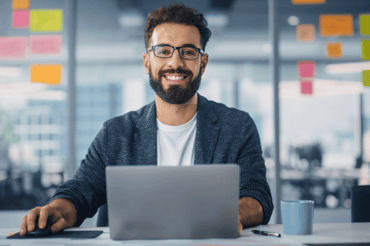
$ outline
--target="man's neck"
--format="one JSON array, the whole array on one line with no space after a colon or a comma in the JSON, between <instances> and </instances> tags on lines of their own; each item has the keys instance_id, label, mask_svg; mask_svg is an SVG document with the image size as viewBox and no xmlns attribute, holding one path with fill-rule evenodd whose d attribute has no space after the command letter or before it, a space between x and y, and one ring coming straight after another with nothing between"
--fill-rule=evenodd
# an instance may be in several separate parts
<instances>
[{"instance_id":1,"label":"man's neck","mask_svg":"<svg viewBox=\"0 0 370 246\"><path fill-rule=\"evenodd\" d=\"M167 125L176 126L184 124L190 121L194 116L197 110L197 92L190 101L185 104L179 105L170 104L164 101L155 93L156 115L157 119L163 123Z\"/></svg>"}]
</instances>

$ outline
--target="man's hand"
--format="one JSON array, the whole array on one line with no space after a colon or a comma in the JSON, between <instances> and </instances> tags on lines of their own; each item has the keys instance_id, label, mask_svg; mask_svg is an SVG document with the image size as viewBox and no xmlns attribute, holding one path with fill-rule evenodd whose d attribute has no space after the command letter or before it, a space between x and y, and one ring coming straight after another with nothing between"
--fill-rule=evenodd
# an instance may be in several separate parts
<instances>
[{"instance_id":1,"label":"man's hand","mask_svg":"<svg viewBox=\"0 0 370 246\"><path fill-rule=\"evenodd\" d=\"M241 219L239 215L238 218L238 234L240 238L241 234L241 233L243 229L243 225L241 224L240 219Z\"/></svg>"},{"instance_id":2,"label":"man's hand","mask_svg":"<svg viewBox=\"0 0 370 246\"><path fill-rule=\"evenodd\" d=\"M51 222L51 232L55 234L66 228L73 227L77 219L77 211L75 207L71 201L67 199L58 198L49 204L42 207L36 207L28 212L28 214L22 218L20 229L20 234L22 237L25 236L27 231L33 231L35 228L35 222L38 216L39 220L38 227L43 230L46 225L48 218Z\"/></svg>"}]
</instances>

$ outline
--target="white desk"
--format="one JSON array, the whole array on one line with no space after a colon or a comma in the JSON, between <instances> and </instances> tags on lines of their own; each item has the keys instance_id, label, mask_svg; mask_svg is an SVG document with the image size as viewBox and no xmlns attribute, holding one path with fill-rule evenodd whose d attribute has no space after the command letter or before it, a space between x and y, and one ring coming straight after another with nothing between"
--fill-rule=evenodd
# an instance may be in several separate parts
<instances>
[{"instance_id":1,"label":"white desk","mask_svg":"<svg viewBox=\"0 0 370 246\"><path fill-rule=\"evenodd\" d=\"M284 237L292 240L297 243L305 244L324 243L370 243L370 223L318 223L313 226L313 235L300 236L288 235L283 234L283 229L281 224L267 225L265 227L272 231L281 233Z\"/></svg>"},{"instance_id":2,"label":"white desk","mask_svg":"<svg viewBox=\"0 0 370 246\"><path fill-rule=\"evenodd\" d=\"M227 246L234 245L276 245L280 244L295 245L299 245L313 243L353 243L370 242L370 223L332 223L328 224L314 224L314 235L302 236L295 236L283 234L281 224L273 225L259 226L255 228L247 229L243 230L242 237L235 239L215 239L193 240L140 240L118 241L114 241L109 238L109 228L71 228L66 230L102 230L105 232L94 239L26 239L19 240L11 239L5 239L9 232L17 232L20 228L8 229L0 229L0 245L49 245L90 245L135 245L196 245L200 246L219 245ZM282 238L267 236L254 235L251 231L253 229L268 230L277 232L282 233Z\"/></svg>"}]
</instances>

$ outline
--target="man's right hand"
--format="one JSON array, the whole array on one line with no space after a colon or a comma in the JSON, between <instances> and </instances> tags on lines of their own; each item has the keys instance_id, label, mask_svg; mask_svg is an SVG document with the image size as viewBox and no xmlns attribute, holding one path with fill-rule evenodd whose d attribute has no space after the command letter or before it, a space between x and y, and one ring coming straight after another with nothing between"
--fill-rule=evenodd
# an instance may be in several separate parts
<instances>
[{"instance_id":1,"label":"man's right hand","mask_svg":"<svg viewBox=\"0 0 370 246\"><path fill-rule=\"evenodd\" d=\"M39 223L38 227L43 230L45 226L48 219L51 221L51 232L55 234L67 228L73 227L77 219L77 211L75 207L71 201L67 199L59 198L54 200L49 204L42 207L36 207L28 212L28 214L22 218L20 229L20 235L25 236L27 231L33 231L35 228L35 222L38 216L39 218Z\"/></svg>"}]
</instances>

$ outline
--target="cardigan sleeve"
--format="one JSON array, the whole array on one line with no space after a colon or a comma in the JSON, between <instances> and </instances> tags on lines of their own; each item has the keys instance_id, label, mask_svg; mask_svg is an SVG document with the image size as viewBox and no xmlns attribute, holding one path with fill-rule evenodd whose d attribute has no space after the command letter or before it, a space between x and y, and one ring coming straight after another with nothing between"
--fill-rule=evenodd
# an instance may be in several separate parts
<instances>
[{"instance_id":1,"label":"cardigan sleeve","mask_svg":"<svg viewBox=\"0 0 370 246\"><path fill-rule=\"evenodd\" d=\"M240 136L241 142L241 149L239 153L237 162L240 167L240 198L245 197L251 197L257 200L261 205L263 209L263 220L262 224L267 224L269 221L273 210L273 206L271 192L266 177L266 168L264 159L262 156L262 152L260 140L257 128L252 118L248 114L248 118L245 123L245 127Z\"/></svg>"},{"instance_id":2,"label":"cardigan sleeve","mask_svg":"<svg viewBox=\"0 0 370 246\"><path fill-rule=\"evenodd\" d=\"M105 177L106 155L106 143L107 139L106 134L106 123L104 126L99 132L89 147L87 155L81 162L79 167L74 174L73 177L58 187L48 203L58 198L62 198L69 199L75 206L77 210L77 220L74 226L76 227L81 225L84 220L88 217L90 218L94 216L100 206L106 202L106 184Z\"/></svg>"}]
</instances>

